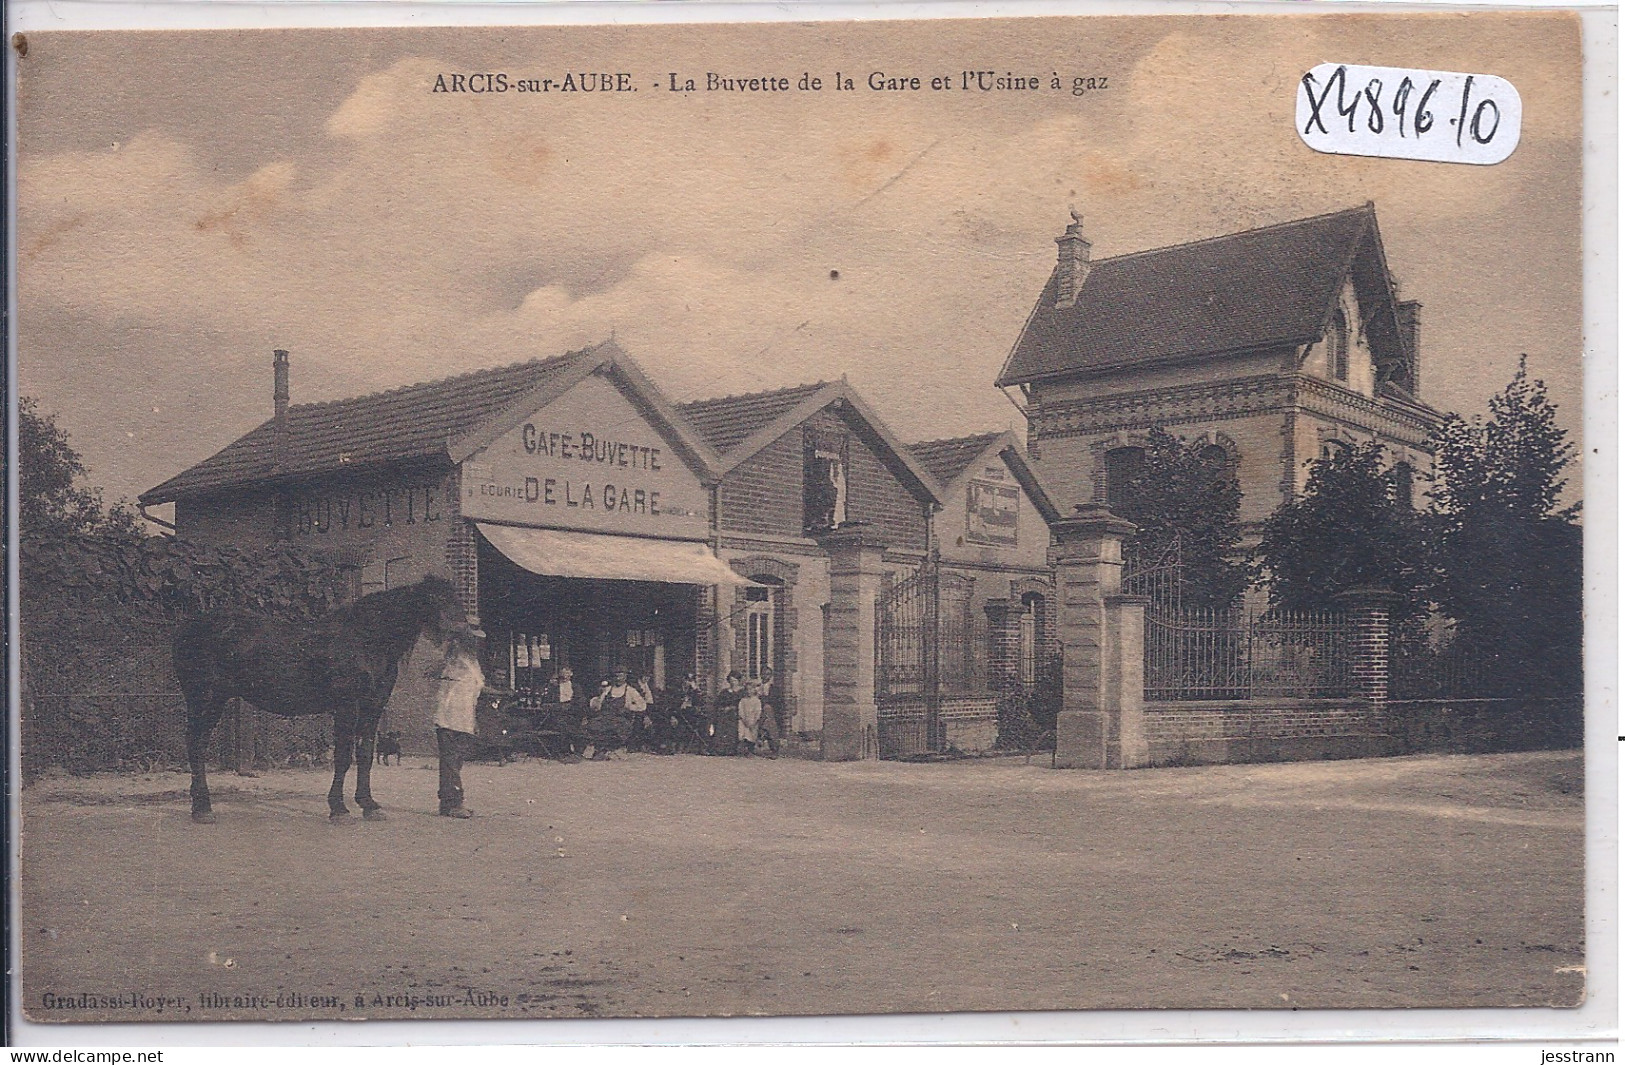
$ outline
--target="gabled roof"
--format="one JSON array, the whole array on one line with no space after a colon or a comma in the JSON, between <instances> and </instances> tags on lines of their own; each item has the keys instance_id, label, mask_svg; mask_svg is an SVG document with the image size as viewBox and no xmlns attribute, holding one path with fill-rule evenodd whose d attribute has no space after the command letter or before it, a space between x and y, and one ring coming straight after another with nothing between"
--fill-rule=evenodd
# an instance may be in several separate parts
<instances>
[{"instance_id":1,"label":"gabled roof","mask_svg":"<svg viewBox=\"0 0 1625 1065\"><path fill-rule=\"evenodd\" d=\"M927 470L944 486L948 486L986 451L994 441L1006 435L1003 430L975 435L920 442L908 445L909 449Z\"/></svg>"},{"instance_id":2,"label":"gabled roof","mask_svg":"<svg viewBox=\"0 0 1625 1065\"><path fill-rule=\"evenodd\" d=\"M1366 277L1380 273L1383 288L1388 285L1373 204L1361 207L1180 245L1093 261L1080 292L1071 307L1056 307L1057 273L1053 272L996 382L1000 388L1063 373L1123 367L1317 340L1322 335L1337 293L1360 253L1375 257Z\"/></svg>"},{"instance_id":3,"label":"gabled roof","mask_svg":"<svg viewBox=\"0 0 1625 1065\"><path fill-rule=\"evenodd\" d=\"M289 406L281 464L273 463L274 420L268 420L221 451L141 495L142 503L155 504L230 488L416 459L442 458L455 463L484 446L591 373L614 370L645 409L654 414L706 477L718 461L715 452L683 422L627 354L610 341L578 351L337 401Z\"/></svg>"},{"instance_id":4,"label":"gabled roof","mask_svg":"<svg viewBox=\"0 0 1625 1065\"><path fill-rule=\"evenodd\" d=\"M828 387L830 382L821 381L773 391L713 398L682 404L679 409L706 441L720 454L726 454L756 432L798 406L810 396Z\"/></svg>"},{"instance_id":5,"label":"gabled roof","mask_svg":"<svg viewBox=\"0 0 1625 1065\"><path fill-rule=\"evenodd\" d=\"M909 449L946 489L968 470L991 454L1004 461L1045 519L1052 524L1060 519L1060 513L1050 494L1027 459L1020 439L1011 431L1005 430L962 437L920 442L909 445Z\"/></svg>"},{"instance_id":6,"label":"gabled roof","mask_svg":"<svg viewBox=\"0 0 1625 1065\"><path fill-rule=\"evenodd\" d=\"M845 404L872 435L901 478L912 485L921 497L939 505L942 501L941 486L902 443L897 440L865 400L844 379L836 382L822 382L767 392L721 397L685 403L678 409L722 455L717 473L723 476L837 400Z\"/></svg>"}]
</instances>

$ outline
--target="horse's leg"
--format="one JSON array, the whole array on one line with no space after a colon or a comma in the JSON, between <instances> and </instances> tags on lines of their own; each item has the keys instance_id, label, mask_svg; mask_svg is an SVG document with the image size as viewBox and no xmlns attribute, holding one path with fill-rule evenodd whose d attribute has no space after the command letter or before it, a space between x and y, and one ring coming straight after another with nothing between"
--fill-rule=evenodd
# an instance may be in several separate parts
<instances>
[{"instance_id":1,"label":"horse's leg","mask_svg":"<svg viewBox=\"0 0 1625 1065\"><path fill-rule=\"evenodd\" d=\"M340 818L348 815L349 811L344 802L345 782L354 750L354 723L344 712L336 712L334 730L334 777L328 796L331 818Z\"/></svg>"},{"instance_id":2,"label":"horse's leg","mask_svg":"<svg viewBox=\"0 0 1625 1065\"><path fill-rule=\"evenodd\" d=\"M188 760L192 776L190 791L193 821L202 824L215 824L206 774L206 743L210 732L223 712L226 700L217 696L212 690L185 693L188 711L186 736Z\"/></svg>"},{"instance_id":3,"label":"horse's leg","mask_svg":"<svg viewBox=\"0 0 1625 1065\"><path fill-rule=\"evenodd\" d=\"M356 766L357 773L355 797L358 806L362 809L364 819L372 821L385 819L385 815L379 804L373 799L370 789L370 775L375 755L378 722L382 712L380 708L375 710L362 710L358 715L357 731L359 739Z\"/></svg>"}]
</instances>

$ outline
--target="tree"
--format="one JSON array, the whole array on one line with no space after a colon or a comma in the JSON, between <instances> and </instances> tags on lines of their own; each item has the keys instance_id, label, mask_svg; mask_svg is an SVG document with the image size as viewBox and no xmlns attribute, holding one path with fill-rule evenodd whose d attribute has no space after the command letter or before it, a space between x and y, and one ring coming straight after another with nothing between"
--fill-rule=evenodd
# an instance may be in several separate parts
<instances>
[{"instance_id":1,"label":"tree","mask_svg":"<svg viewBox=\"0 0 1625 1065\"><path fill-rule=\"evenodd\" d=\"M1411 509L1395 471L1384 471L1384 448L1373 441L1313 461L1304 494L1280 506L1266 522L1257 553L1268 576L1271 602L1290 610L1324 610L1336 608L1338 594L1360 588L1382 588L1399 594L1395 612L1400 621L1418 618L1427 610L1428 553L1424 520Z\"/></svg>"},{"instance_id":2,"label":"tree","mask_svg":"<svg viewBox=\"0 0 1625 1065\"><path fill-rule=\"evenodd\" d=\"M1583 564L1578 502L1562 507L1565 472L1575 453L1541 381L1530 379L1524 358L1508 386L1489 402L1489 420L1448 417L1435 434L1437 482L1432 492L1437 544L1432 594L1442 611L1456 621L1456 642L1490 671L1485 681L1500 694L1570 695L1581 690L1582 598Z\"/></svg>"},{"instance_id":3,"label":"tree","mask_svg":"<svg viewBox=\"0 0 1625 1065\"><path fill-rule=\"evenodd\" d=\"M1207 446L1189 443L1159 428L1152 428L1143 449L1143 464L1114 495L1113 510L1139 527L1125 543L1125 554L1142 566L1178 563L1181 602L1187 605L1215 608L1229 607L1239 598L1247 582L1246 569L1236 558L1241 536L1239 521L1240 490L1232 470L1204 454Z\"/></svg>"},{"instance_id":4,"label":"tree","mask_svg":"<svg viewBox=\"0 0 1625 1065\"><path fill-rule=\"evenodd\" d=\"M136 515L121 504L104 511L99 492L80 486L86 471L80 455L70 444L66 431L56 425L54 415L40 415L33 397L20 397L18 426L19 528L23 536L60 536L78 533L101 533L123 536L140 536L140 526Z\"/></svg>"}]
</instances>

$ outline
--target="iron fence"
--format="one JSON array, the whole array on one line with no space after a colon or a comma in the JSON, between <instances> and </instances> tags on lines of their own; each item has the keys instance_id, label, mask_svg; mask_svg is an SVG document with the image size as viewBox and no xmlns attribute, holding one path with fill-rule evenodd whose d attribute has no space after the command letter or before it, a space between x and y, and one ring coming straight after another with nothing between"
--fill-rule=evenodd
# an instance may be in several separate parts
<instances>
[{"instance_id":1,"label":"iron fence","mask_svg":"<svg viewBox=\"0 0 1625 1065\"><path fill-rule=\"evenodd\" d=\"M885 758L906 757L939 749L938 711L940 695L940 568L933 559L880 593L876 601L875 630L875 694L879 718L879 755Z\"/></svg>"},{"instance_id":2,"label":"iron fence","mask_svg":"<svg viewBox=\"0 0 1625 1065\"><path fill-rule=\"evenodd\" d=\"M1175 566L1161 566L1147 569L1125 569L1120 582L1120 590L1123 594L1145 596L1156 606L1166 609L1180 610L1183 584L1182 568Z\"/></svg>"},{"instance_id":3,"label":"iron fence","mask_svg":"<svg viewBox=\"0 0 1625 1065\"><path fill-rule=\"evenodd\" d=\"M1391 700L1425 700L1493 697L1506 694L1498 690L1485 659L1451 643L1440 645L1418 641L1393 641L1391 648L1388 695Z\"/></svg>"},{"instance_id":4,"label":"iron fence","mask_svg":"<svg viewBox=\"0 0 1625 1065\"><path fill-rule=\"evenodd\" d=\"M1146 613L1144 698L1151 701L1238 700L1269 698L1340 698L1352 694L1352 622L1342 614L1327 612L1292 613L1273 610L1257 614L1245 611L1166 607L1153 603Z\"/></svg>"},{"instance_id":5,"label":"iron fence","mask_svg":"<svg viewBox=\"0 0 1625 1065\"><path fill-rule=\"evenodd\" d=\"M935 694L937 681L939 604L938 567L928 563L881 592L876 602L876 696L878 700L917 699Z\"/></svg>"}]
</instances>

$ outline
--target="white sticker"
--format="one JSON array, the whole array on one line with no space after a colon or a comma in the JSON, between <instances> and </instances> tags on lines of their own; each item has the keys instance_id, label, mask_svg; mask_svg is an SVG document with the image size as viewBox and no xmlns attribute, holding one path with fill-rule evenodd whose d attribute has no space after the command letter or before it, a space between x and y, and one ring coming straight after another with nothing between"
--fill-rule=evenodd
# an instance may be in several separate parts
<instances>
[{"instance_id":1,"label":"white sticker","mask_svg":"<svg viewBox=\"0 0 1625 1065\"><path fill-rule=\"evenodd\" d=\"M1502 78L1490 75L1345 64L1322 63L1305 74L1299 83L1296 112L1298 134L1310 148L1327 153L1488 165L1507 159L1517 145L1521 134L1522 101L1514 85Z\"/></svg>"}]
</instances>

